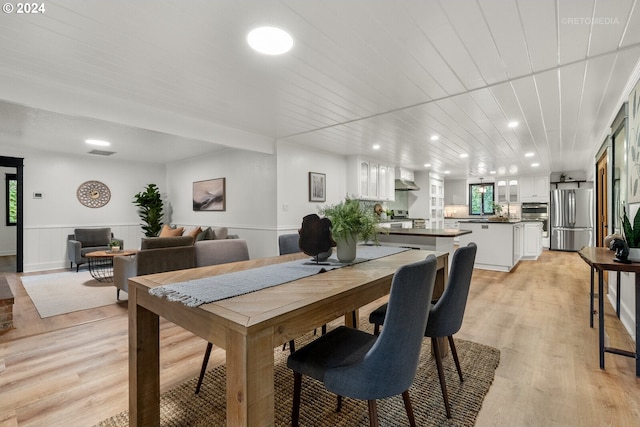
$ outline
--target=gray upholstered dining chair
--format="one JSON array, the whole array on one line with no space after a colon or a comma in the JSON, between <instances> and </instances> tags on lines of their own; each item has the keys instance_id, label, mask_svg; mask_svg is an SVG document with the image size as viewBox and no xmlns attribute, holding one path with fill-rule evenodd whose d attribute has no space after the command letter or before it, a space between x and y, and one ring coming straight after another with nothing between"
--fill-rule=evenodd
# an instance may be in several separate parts
<instances>
[{"instance_id":1,"label":"gray upholstered dining chair","mask_svg":"<svg viewBox=\"0 0 640 427\"><path fill-rule=\"evenodd\" d=\"M301 252L299 245L299 233L292 233L290 234L283 234L278 237L279 249L279 254L282 255L296 253Z\"/></svg>"},{"instance_id":2,"label":"gray upholstered dining chair","mask_svg":"<svg viewBox=\"0 0 640 427\"><path fill-rule=\"evenodd\" d=\"M454 253L449 274L447 285L442 295L431 307L429 316L424 335L431 338L442 392L446 411L447 418L451 418L451 414L442 362L442 357L437 339L447 337L460 380L462 383L463 377L453 337L461 328L469 292L477 248L476 244L472 242L466 246L458 248ZM375 324L375 333L379 332L379 327L384 323L387 310L387 306L383 305L371 313L369 318L370 322Z\"/></svg>"},{"instance_id":3,"label":"gray upholstered dining chair","mask_svg":"<svg viewBox=\"0 0 640 427\"><path fill-rule=\"evenodd\" d=\"M342 396L368 401L370 426L378 426L376 400L402 394L407 413L411 426L416 426L408 390L414 380L419 360L422 340L429 312L428 307L432 296L437 267L436 257L430 254L425 260L400 267L395 273L392 282L387 313L386 325L379 337L357 329L340 326L308 344L288 357L287 364L294 372L294 391L292 415L292 426L298 426L301 396L302 374L323 382L328 391L338 394L338 412L341 408Z\"/></svg>"},{"instance_id":4,"label":"gray upholstered dining chair","mask_svg":"<svg viewBox=\"0 0 640 427\"><path fill-rule=\"evenodd\" d=\"M214 265L249 260L249 254L246 240L240 239L229 239L228 244L226 240L223 247L219 245L209 245L208 251L202 254L199 260L196 256L196 266L207 265ZM205 375L213 344L208 341L203 361L200 374L196 388L195 393L199 393ZM198 244L207 245L207 242L220 242L215 240L213 241L205 241L197 242Z\"/></svg>"},{"instance_id":5,"label":"gray upholstered dining chair","mask_svg":"<svg viewBox=\"0 0 640 427\"><path fill-rule=\"evenodd\" d=\"M284 255L301 252L299 244L299 239L300 237L298 233L293 233L287 234L280 235L278 239L279 247L279 254ZM295 343L293 339L289 341L290 351L295 352ZM323 325L323 331L327 332L326 331L326 325ZM284 351L286 347L286 342L283 346Z\"/></svg>"}]
</instances>

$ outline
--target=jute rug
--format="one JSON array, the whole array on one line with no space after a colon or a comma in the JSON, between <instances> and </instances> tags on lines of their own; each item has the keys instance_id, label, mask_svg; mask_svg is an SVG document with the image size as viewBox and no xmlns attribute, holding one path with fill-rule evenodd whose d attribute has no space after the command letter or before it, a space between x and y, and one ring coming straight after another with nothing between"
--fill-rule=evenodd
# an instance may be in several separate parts
<instances>
[{"instance_id":1,"label":"jute rug","mask_svg":"<svg viewBox=\"0 0 640 427\"><path fill-rule=\"evenodd\" d=\"M68 271L58 273L28 276L20 277L24 287L34 304L41 318L45 318L68 313L107 305L116 303L116 289L112 283L101 283L92 278L88 271L73 272ZM121 293L124 297L126 300L126 293Z\"/></svg>"},{"instance_id":2,"label":"jute rug","mask_svg":"<svg viewBox=\"0 0 640 427\"><path fill-rule=\"evenodd\" d=\"M414 385L409 389L418 426L473 426L485 396L489 389L499 362L500 352L495 348L463 340L455 340L465 381L460 383L452 357L447 357L444 362L446 379L452 414L452 419L447 419L435 364L430 352L430 339L424 339L421 359ZM161 426L225 426L225 380L225 368L223 364L207 371L199 396L194 394L197 378L192 379L161 395ZM326 391L321 383L303 376L303 383L300 422L302 426L352 427L369 425L367 402L344 398L341 413L336 412L336 396ZM292 405L293 375L286 365L288 350L275 349L275 426L291 426L290 416ZM409 425L401 395L377 401L380 426L398 426ZM98 427L128 427L128 411L98 423ZM296 340L296 344L300 346L312 339L312 334Z\"/></svg>"}]
</instances>

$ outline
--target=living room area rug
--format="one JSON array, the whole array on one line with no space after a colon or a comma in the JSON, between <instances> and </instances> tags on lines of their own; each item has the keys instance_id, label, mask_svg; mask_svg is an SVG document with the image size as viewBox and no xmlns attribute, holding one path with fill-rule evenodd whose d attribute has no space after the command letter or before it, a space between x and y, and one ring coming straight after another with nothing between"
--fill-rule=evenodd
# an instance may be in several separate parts
<instances>
[{"instance_id":1,"label":"living room area rug","mask_svg":"<svg viewBox=\"0 0 640 427\"><path fill-rule=\"evenodd\" d=\"M110 282L100 283L92 277L88 271L67 271L57 273L38 275L22 276L21 281L27 293L33 302L41 318L45 318L73 312L117 303L115 286Z\"/></svg>"},{"instance_id":2,"label":"living room area rug","mask_svg":"<svg viewBox=\"0 0 640 427\"><path fill-rule=\"evenodd\" d=\"M431 340L425 339L423 343L420 362L414 383L409 390L417 426L473 426L486 395L493 381L500 357L500 351L495 348L457 338L456 345L465 382L460 382L451 355L444 359L445 375L452 415L452 419L447 420L434 357L431 356ZM200 394L194 395L197 378L189 380L175 388L160 394L161 426L226 426L226 377L225 364L207 370ZM322 383L307 377L303 377L300 416L300 426L352 427L357 426L369 426L367 402L345 398L341 412L336 412L336 396L325 389ZM274 386L275 392L275 426L290 426L293 388L293 373L286 365L288 350L283 351L281 346L274 350L275 362ZM401 395L377 401L380 426L392 426L409 425ZM99 423L96 427L124 427L129 425L128 410ZM314 338L308 334L295 341L300 346Z\"/></svg>"}]
</instances>

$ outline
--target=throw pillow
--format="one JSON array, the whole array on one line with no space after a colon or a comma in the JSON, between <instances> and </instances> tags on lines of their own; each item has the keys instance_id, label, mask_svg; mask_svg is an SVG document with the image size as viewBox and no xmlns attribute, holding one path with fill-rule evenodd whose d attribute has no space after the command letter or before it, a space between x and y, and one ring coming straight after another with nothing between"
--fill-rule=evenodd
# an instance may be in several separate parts
<instances>
[{"instance_id":1,"label":"throw pillow","mask_svg":"<svg viewBox=\"0 0 640 427\"><path fill-rule=\"evenodd\" d=\"M187 235L193 238L195 242L195 239L196 241L198 235L202 232L202 230L200 226L199 226L195 228L186 233L185 235Z\"/></svg>"},{"instance_id":2,"label":"throw pillow","mask_svg":"<svg viewBox=\"0 0 640 427\"><path fill-rule=\"evenodd\" d=\"M215 240L222 239L226 239L228 235L228 229L225 227L219 227L215 228L211 228L213 235L210 239Z\"/></svg>"},{"instance_id":3,"label":"throw pillow","mask_svg":"<svg viewBox=\"0 0 640 427\"><path fill-rule=\"evenodd\" d=\"M172 228L168 225L164 224L159 236L160 237L167 237L180 236L182 235L184 231L184 227Z\"/></svg>"},{"instance_id":4,"label":"throw pillow","mask_svg":"<svg viewBox=\"0 0 640 427\"><path fill-rule=\"evenodd\" d=\"M212 232L211 231L210 227L208 227L206 228L196 235L195 240L196 241L209 240L209 237Z\"/></svg>"}]
</instances>

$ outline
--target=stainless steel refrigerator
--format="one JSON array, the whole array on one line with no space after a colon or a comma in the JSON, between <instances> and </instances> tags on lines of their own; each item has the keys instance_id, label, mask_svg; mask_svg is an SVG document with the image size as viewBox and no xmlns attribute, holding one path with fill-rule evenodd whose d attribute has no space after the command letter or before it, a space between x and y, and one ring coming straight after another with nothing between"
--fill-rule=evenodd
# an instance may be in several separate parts
<instances>
[{"instance_id":1,"label":"stainless steel refrigerator","mask_svg":"<svg viewBox=\"0 0 640 427\"><path fill-rule=\"evenodd\" d=\"M555 250L576 251L585 246L592 246L594 239L594 220L593 189L557 189L551 191L550 216L550 249Z\"/></svg>"}]
</instances>

